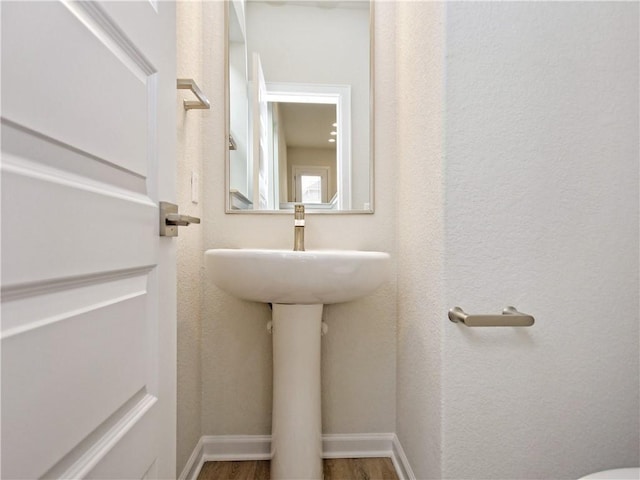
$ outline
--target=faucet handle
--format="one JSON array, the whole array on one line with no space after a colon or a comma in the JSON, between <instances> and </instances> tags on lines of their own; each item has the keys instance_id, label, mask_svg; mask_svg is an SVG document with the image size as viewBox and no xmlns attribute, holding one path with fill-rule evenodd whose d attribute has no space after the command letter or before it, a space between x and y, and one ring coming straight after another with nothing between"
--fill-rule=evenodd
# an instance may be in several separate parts
<instances>
[{"instance_id":1,"label":"faucet handle","mask_svg":"<svg viewBox=\"0 0 640 480\"><path fill-rule=\"evenodd\" d=\"M299 226L304 227L305 225L304 214L304 205L302 204L296 204L295 206L294 221L294 226Z\"/></svg>"},{"instance_id":2,"label":"faucet handle","mask_svg":"<svg viewBox=\"0 0 640 480\"><path fill-rule=\"evenodd\" d=\"M305 225L304 214L304 205L300 204L295 204L294 221L294 251L304 251L304 229Z\"/></svg>"}]
</instances>

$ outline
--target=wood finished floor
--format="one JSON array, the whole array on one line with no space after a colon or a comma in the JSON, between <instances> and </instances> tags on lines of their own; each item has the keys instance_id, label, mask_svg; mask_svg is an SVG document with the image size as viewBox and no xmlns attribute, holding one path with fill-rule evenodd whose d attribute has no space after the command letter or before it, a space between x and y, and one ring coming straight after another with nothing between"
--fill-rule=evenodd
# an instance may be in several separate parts
<instances>
[{"instance_id":1,"label":"wood finished floor","mask_svg":"<svg viewBox=\"0 0 640 480\"><path fill-rule=\"evenodd\" d=\"M344 459L323 459L324 480L399 480L390 458L348 458ZM267 459L262 461L241 461L205 462L197 480L270 480L270 463Z\"/></svg>"}]
</instances>

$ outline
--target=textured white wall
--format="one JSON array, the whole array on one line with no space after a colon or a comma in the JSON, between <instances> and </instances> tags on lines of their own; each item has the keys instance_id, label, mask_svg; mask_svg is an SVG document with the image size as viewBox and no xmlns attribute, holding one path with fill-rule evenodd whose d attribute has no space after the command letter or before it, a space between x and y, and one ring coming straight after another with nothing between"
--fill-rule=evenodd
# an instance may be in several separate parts
<instances>
[{"instance_id":1,"label":"textured white wall","mask_svg":"<svg viewBox=\"0 0 640 480\"><path fill-rule=\"evenodd\" d=\"M177 474L179 475L201 435L201 389L200 342L202 291L201 284L203 229L198 225L193 225L188 228L181 228L177 240L177 318L178 322L177 347L178 364L177 369ZM191 172L195 171L202 178L202 118L205 113L200 110L186 111L183 106L183 99L193 100L191 92L178 90L176 105L177 110L177 200L181 213L202 217L203 206L202 199L198 205L191 203ZM194 2L176 2L177 78L194 78L198 84L202 84L202 37L201 4Z\"/></svg>"},{"instance_id":2,"label":"textured white wall","mask_svg":"<svg viewBox=\"0 0 640 480\"><path fill-rule=\"evenodd\" d=\"M327 307L325 314L330 331L323 339L323 430L328 433L393 432L395 427L395 343L396 331L395 278L373 295L358 302ZM268 306L236 300L205 282L204 289L204 315L202 329L202 434L266 434L270 432L271 416L271 338L265 330L270 314ZM203 8L206 13L203 54L205 60L203 88L212 98L212 114L204 119L204 201L207 206L204 213L204 248L238 247L293 248L293 220L291 215L225 214L224 157L224 66L220 60L224 52L223 2L205 2ZM394 6L390 3L382 3L377 10L376 53L377 92L376 131L382 132L376 137L376 213L372 215L308 215L305 238L307 249L328 248L379 250L395 253L395 188L394 175L395 147L393 133L395 116L394 99Z\"/></svg>"},{"instance_id":3,"label":"textured white wall","mask_svg":"<svg viewBox=\"0 0 640 480\"><path fill-rule=\"evenodd\" d=\"M328 336L323 339L323 392L325 433L396 431L418 478L576 478L590 471L638 464L638 355L638 3L483 3L385 2L377 4L376 61L376 215L309 216L306 239L309 248L358 248L391 251L398 265L397 290L394 281L368 300L327 308ZM265 306L238 301L205 283L202 341L202 434L254 434L270 432L271 342L264 329L270 313ZM224 215L224 127L222 3L205 2L202 84L214 103L212 111L203 114L204 249L216 247L291 247L291 218L279 215ZM470 330L447 322L445 310L457 304L472 312L497 312L509 303L537 316L533 329ZM179 438L194 439L193 411L179 411ZM192 373L183 352L179 369ZM194 447L178 443L184 453Z\"/></svg>"},{"instance_id":4,"label":"textured white wall","mask_svg":"<svg viewBox=\"0 0 640 480\"><path fill-rule=\"evenodd\" d=\"M444 145L443 86L444 10L442 4L434 2L424 3L400 2L396 18L398 111L397 116L397 140L399 147L396 165L398 187L397 216L398 282L397 299L398 311L397 360L397 434L416 474L421 478L441 478L441 436L442 330L448 326L443 323L444 301L443 269L444 255Z\"/></svg>"},{"instance_id":5,"label":"textured white wall","mask_svg":"<svg viewBox=\"0 0 640 480\"><path fill-rule=\"evenodd\" d=\"M426 3L401 5L399 52L411 55L413 63L399 61L399 123L420 121L419 109L427 117L435 102L426 86L433 77L444 77L444 158L428 172L429 156L412 155L401 159L401 171L419 176L426 189L445 194L437 200L445 217L429 216L424 227L410 227L399 217L399 257L426 246L441 251L444 266L433 273L443 279L429 279L431 265L425 262L423 271L399 263L398 432L418 478L577 478L589 472L639 464L638 239L638 3L474 3L454 2L445 4L444 50L434 52L427 24L443 17ZM509 303L537 317L532 329L470 329L447 322L445 309L458 305L470 312L498 312ZM426 288L430 281L445 286L431 291L402 292L414 279ZM446 60L438 73L419 71L444 53ZM430 358L426 348L441 348L441 367ZM425 457L436 448L442 465L430 463ZM399 194L399 212L411 203L411 196ZM403 137L420 141L409 126ZM426 431L441 415L440 430ZM438 313L441 330L432 327Z\"/></svg>"}]
</instances>

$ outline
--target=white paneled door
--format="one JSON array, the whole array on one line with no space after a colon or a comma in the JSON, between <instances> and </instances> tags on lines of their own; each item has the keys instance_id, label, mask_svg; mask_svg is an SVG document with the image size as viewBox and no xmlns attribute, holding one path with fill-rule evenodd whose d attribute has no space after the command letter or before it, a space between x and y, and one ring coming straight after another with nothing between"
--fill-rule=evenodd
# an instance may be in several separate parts
<instances>
[{"instance_id":1,"label":"white paneled door","mask_svg":"<svg viewBox=\"0 0 640 480\"><path fill-rule=\"evenodd\" d=\"M175 198L175 4L146 0L133 2L28 1L1 1L2 230L1 419L1 478L6 479L66 478L175 478L175 240L158 236L158 201Z\"/></svg>"}]
</instances>

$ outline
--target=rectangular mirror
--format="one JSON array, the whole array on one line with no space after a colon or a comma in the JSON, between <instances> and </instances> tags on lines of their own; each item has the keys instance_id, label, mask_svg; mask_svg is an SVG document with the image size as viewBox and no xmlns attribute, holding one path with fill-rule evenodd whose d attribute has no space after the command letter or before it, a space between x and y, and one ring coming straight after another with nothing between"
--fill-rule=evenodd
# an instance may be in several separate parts
<instances>
[{"instance_id":1,"label":"rectangular mirror","mask_svg":"<svg viewBox=\"0 0 640 480\"><path fill-rule=\"evenodd\" d=\"M227 122L229 144L226 161L227 189L227 213L292 212L294 203L304 203L308 212L337 213L348 212L373 213L373 108L372 103L373 3L369 1L309 0L233 0L226 3L227 57L226 97L228 117Z\"/></svg>"}]
</instances>

